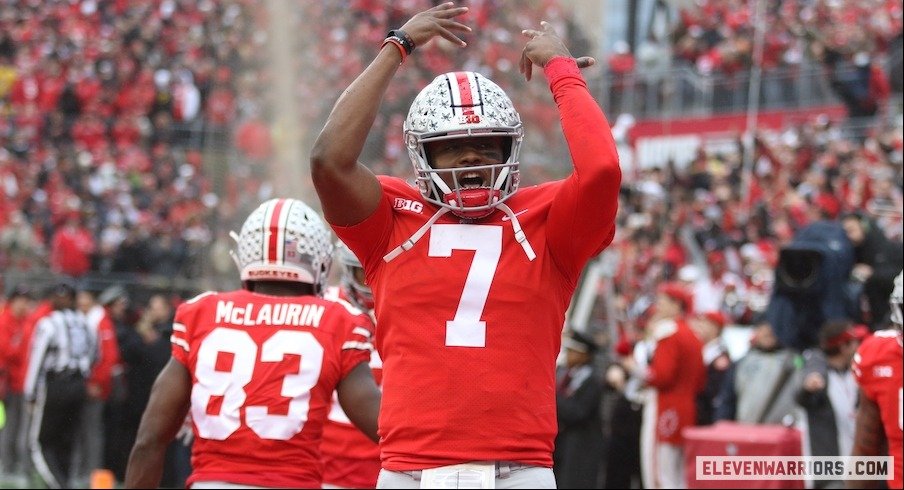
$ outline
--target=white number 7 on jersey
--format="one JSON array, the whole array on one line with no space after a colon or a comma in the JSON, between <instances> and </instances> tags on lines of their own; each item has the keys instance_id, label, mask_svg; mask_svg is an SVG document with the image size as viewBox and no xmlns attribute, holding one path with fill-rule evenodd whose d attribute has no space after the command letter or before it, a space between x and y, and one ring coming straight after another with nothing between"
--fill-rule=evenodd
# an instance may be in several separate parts
<instances>
[{"instance_id":1,"label":"white number 7 on jersey","mask_svg":"<svg viewBox=\"0 0 904 490\"><path fill-rule=\"evenodd\" d=\"M475 250L475 255L467 276L457 310L454 318L446 322L445 346L472 347L486 347L486 323L481 319L494 275L501 255L502 241L502 227L490 225L448 224L434 224L431 230L428 256L435 257L451 257L453 250Z\"/></svg>"}]
</instances>

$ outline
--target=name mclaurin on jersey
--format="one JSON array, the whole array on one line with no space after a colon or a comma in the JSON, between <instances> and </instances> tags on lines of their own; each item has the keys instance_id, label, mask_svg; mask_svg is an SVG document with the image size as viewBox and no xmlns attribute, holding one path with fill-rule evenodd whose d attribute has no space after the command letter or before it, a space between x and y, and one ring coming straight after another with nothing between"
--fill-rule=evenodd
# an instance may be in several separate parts
<instances>
[{"instance_id":1,"label":"name mclaurin on jersey","mask_svg":"<svg viewBox=\"0 0 904 490\"><path fill-rule=\"evenodd\" d=\"M312 304L280 303L271 304L267 303L260 305L259 310L255 311L257 304L247 304L243 306L236 306L233 301L218 301L216 311L216 323L220 324L225 323L245 326L268 325L303 326L318 327L325 309L323 305Z\"/></svg>"}]
</instances>

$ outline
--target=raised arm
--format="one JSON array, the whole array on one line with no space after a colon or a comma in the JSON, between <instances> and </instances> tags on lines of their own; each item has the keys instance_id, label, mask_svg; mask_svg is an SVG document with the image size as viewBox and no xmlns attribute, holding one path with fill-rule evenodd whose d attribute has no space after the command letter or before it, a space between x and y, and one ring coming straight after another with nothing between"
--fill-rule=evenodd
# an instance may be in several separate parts
<instances>
[{"instance_id":1,"label":"raised arm","mask_svg":"<svg viewBox=\"0 0 904 490\"><path fill-rule=\"evenodd\" d=\"M523 50L520 67L526 77L530 79L533 64L543 68L555 101L559 110L562 127L574 167L572 175L567 178L554 199L547 221L550 252L563 269L573 274L574 281L588 259L597 254L612 240L621 178L621 174L616 147L609 124L597 103L593 98L579 70L594 63L594 59L585 57L573 59L564 44L547 22L542 22L542 30L524 30L524 35L530 38Z\"/></svg>"},{"instance_id":2,"label":"raised arm","mask_svg":"<svg viewBox=\"0 0 904 490\"><path fill-rule=\"evenodd\" d=\"M311 172L314 185L320 199L325 218L333 225L347 226L359 223L366 218L377 208L382 192L378 181L372 172L357 161L377 114L383 97L403 58L400 50L394 43L386 43L373 61L340 96L333 109L311 152ZM466 32L471 29L453 19L467 12L467 7L455 7L451 1L414 15L401 29L408 35L415 46L423 45L438 35L460 46L466 45L453 31Z\"/></svg>"}]
</instances>

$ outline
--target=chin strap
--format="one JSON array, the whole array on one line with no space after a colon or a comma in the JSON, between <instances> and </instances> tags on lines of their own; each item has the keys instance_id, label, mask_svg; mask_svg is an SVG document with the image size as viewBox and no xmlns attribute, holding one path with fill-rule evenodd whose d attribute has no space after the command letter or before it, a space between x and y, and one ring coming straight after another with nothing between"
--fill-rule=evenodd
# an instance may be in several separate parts
<instances>
[{"instance_id":1,"label":"chin strap","mask_svg":"<svg viewBox=\"0 0 904 490\"><path fill-rule=\"evenodd\" d=\"M384 262L389 262L396 258L404 252L411 249L423 236L432 225L441 217L451 210L448 208L442 207L408 239L388 253L383 258ZM508 216L511 221L516 241L520 244L530 262L537 257L525 234L515 213L505 203L500 203L496 206L501 209Z\"/></svg>"},{"instance_id":2,"label":"chin strap","mask_svg":"<svg viewBox=\"0 0 904 490\"><path fill-rule=\"evenodd\" d=\"M516 240L521 246L530 261L532 261L537 257L531 246L525 234L515 213L504 203L500 203L496 206L503 210L510 219L513 227L514 235Z\"/></svg>"},{"instance_id":3,"label":"chin strap","mask_svg":"<svg viewBox=\"0 0 904 490\"><path fill-rule=\"evenodd\" d=\"M406 251L411 249L423 236L432 225L441 217L450 211L450 208L442 207L423 225L408 239L384 256L383 259L385 262L389 262L397 257Z\"/></svg>"}]
</instances>

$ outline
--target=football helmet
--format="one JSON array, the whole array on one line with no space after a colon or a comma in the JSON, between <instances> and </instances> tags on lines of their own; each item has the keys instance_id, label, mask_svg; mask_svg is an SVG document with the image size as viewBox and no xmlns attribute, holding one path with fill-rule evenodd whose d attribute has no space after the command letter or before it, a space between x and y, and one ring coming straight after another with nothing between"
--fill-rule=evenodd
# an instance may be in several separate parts
<instances>
[{"instance_id":1,"label":"football helmet","mask_svg":"<svg viewBox=\"0 0 904 490\"><path fill-rule=\"evenodd\" d=\"M363 273L363 267L360 261L348 247L343 242L339 241L335 246L339 263L342 267L341 276L341 282L342 286L352 303L360 309L367 311L374 309L374 298L371 288L359 279L360 275L355 275Z\"/></svg>"},{"instance_id":2,"label":"football helmet","mask_svg":"<svg viewBox=\"0 0 904 490\"><path fill-rule=\"evenodd\" d=\"M902 324L904 324L904 312L902 312L902 303L904 303L904 271L900 272L894 280L894 287L889 299L890 305L890 319L894 326L899 329L902 329Z\"/></svg>"},{"instance_id":3,"label":"football helmet","mask_svg":"<svg viewBox=\"0 0 904 490\"><path fill-rule=\"evenodd\" d=\"M418 94L411 106L403 127L405 144L416 173L418 188L425 199L462 217L475 219L489 215L501 203L510 197L520 185L519 158L523 135L521 120L510 99L497 84L477 73L471 72L450 72L437 77ZM478 137L505 137L511 144L505 148L505 161L486 165L463 168L437 169L432 167L425 149L425 144L436 141ZM465 172L489 170L491 178L480 187L472 188L461 185ZM443 175L451 175L452 188L442 179Z\"/></svg>"},{"instance_id":4,"label":"football helmet","mask_svg":"<svg viewBox=\"0 0 904 490\"><path fill-rule=\"evenodd\" d=\"M239 269L242 281L272 280L277 281L291 281L312 284L317 295L322 294L330 270L332 251L331 236L319 214L303 202L295 199L272 199L263 203L248 216L243 225L240 234L229 233L237 241L238 249L233 255Z\"/></svg>"}]
</instances>

